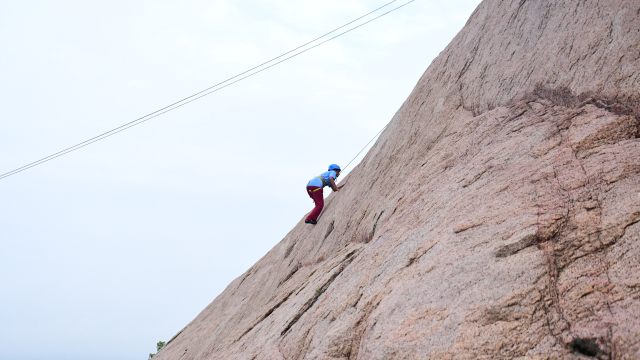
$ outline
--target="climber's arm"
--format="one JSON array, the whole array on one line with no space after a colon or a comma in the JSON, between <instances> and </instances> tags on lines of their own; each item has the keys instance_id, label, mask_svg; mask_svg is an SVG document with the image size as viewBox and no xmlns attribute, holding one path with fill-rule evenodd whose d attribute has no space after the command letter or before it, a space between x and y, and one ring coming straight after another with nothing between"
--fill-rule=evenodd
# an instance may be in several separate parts
<instances>
[{"instance_id":1,"label":"climber's arm","mask_svg":"<svg viewBox=\"0 0 640 360\"><path fill-rule=\"evenodd\" d=\"M333 191L339 191L342 187L343 189L344 185L338 186L336 184L333 177L332 179L330 176L330 185Z\"/></svg>"}]
</instances>

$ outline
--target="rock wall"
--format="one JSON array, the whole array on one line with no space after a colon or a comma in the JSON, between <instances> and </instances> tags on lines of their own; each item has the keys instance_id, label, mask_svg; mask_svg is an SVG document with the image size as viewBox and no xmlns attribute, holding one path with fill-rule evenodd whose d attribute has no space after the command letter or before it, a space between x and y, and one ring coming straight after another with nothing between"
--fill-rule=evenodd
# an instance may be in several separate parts
<instances>
[{"instance_id":1,"label":"rock wall","mask_svg":"<svg viewBox=\"0 0 640 360\"><path fill-rule=\"evenodd\" d=\"M279 244L234 282L161 350L153 359L268 359L640 359L640 56L640 2L636 0L585 1L571 0L484 0L452 43L435 59L365 159L348 175L343 191L331 195L316 227L299 223Z\"/></svg>"}]
</instances>

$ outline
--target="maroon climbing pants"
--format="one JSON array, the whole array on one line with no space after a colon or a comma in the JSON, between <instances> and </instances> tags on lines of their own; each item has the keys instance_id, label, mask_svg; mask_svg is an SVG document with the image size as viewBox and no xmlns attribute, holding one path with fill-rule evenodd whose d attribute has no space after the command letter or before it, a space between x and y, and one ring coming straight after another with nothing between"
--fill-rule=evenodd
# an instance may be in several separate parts
<instances>
[{"instance_id":1,"label":"maroon climbing pants","mask_svg":"<svg viewBox=\"0 0 640 360\"><path fill-rule=\"evenodd\" d=\"M315 204L314 208L305 220L317 220L324 206L323 189L315 186L307 186L307 192L310 197L314 200Z\"/></svg>"}]
</instances>

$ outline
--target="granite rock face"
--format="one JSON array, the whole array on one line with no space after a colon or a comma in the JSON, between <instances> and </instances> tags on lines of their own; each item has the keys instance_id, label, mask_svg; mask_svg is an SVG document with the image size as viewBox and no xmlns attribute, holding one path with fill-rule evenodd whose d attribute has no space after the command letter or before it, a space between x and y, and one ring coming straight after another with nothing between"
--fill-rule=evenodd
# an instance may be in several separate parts
<instances>
[{"instance_id":1,"label":"granite rock face","mask_svg":"<svg viewBox=\"0 0 640 360\"><path fill-rule=\"evenodd\" d=\"M298 224L278 245L233 283L162 349L153 359L245 359L250 360L337 359L640 359L640 90L640 0L579 1L575 0L484 0L452 43L435 59L367 156L348 176L344 190L329 197L317 226Z\"/></svg>"}]
</instances>

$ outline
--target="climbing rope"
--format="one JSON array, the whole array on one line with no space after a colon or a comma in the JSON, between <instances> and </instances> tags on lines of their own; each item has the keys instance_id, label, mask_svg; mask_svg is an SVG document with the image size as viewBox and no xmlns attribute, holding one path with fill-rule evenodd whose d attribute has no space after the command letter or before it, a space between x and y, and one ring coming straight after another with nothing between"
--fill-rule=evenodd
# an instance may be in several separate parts
<instances>
[{"instance_id":1,"label":"climbing rope","mask_svg":"<svg viewBox=\"0 0 640 360\"><path fill-rule=\"evenodd\" d=\"M385 130L388 125L389 124L387 124L364 146L358 153L342 170L343 171L353 162L368 145Z\"/></svg>"}]
</instances>

